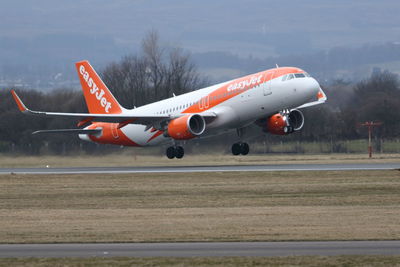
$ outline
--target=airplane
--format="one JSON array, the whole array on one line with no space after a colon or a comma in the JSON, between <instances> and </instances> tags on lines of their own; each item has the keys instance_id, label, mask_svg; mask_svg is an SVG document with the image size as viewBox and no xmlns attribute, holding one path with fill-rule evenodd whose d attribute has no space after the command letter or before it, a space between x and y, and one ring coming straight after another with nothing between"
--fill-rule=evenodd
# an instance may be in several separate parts
<instances>
[{"instance_id":1,"label":"airplane","mask_svg":"<svg viewBox=\"0 0 400 267\"><path fill-rule=\"evenodd\" d=\"M26 107L14 90L10 91L20 111L26 114L48 117L60 117L77 118L77 129L40 130L33 133L65 133L76 134L83 140L104 144L109 144L138 147L171 144L166 150L166 156L170 159L176 158L180 160L184 155L184 148L180 145L182 141L216 135L235 130L242 141L244 129L253 124L259 125L262 131L277 135L287 135L302 129L304 122L304 116L300 109L324 103L327 99L318 82L302 69L295 67L278 67L253 74L166 99L129 110L121 106L88 61L84 60L76 63L76 67L89 113L69 113L34 111ZM246 142L241 141L233 144L231 150L233 155L248 155L250 148Z\"/></svg>"}]
</instances>

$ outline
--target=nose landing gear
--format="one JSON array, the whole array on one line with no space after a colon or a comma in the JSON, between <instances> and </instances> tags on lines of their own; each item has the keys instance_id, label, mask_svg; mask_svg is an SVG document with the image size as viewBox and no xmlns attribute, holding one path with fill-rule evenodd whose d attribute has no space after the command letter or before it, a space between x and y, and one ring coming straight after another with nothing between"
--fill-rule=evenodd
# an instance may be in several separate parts
<instances>
[{"instance_id":1,"label":"nose landing gear","mask_svg":"<svg viewBox=\"0 0 400 267\"><path fill-rule=\"evenodd\" d=\"M172 159L176 157L177 159L181 159L184 155L184 148L180 146L171 146L167 148L166 152L166 156L170 159Z\"/></svg>"},{"instance_id":2,"label":"nose landing gear","mask_svg":"<svg viewBox=\"0 0 400 267\"><path fill-rule=\"evenodd\" d=\"M243 142L238 142L240 143L234 143L232 146L232 154L235 155L240 155L238 154L247 155L249 152L249 146L248 144Z\"/></svg>"}]
</instances>

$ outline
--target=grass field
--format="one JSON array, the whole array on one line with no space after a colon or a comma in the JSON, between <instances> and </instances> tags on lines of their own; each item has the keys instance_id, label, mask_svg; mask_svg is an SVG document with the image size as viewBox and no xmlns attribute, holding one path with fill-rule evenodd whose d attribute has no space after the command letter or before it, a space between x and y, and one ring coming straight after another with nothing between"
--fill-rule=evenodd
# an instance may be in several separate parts
<instances>
[{"instance_id":1,"label":"grass field","mask_svg":"<svg viewBox=\"0 0 400 267\"><path fill-rule=\"evenodd\" d=\"M49 259L45 258L39 259L0 259L0 265L5 266L36 266L40 267L47 266L225 266L229 267L238 266L346 266L350 267L355 266L400 266L400 256L331 256L327 257L309 256L297 256L295 257L270 257L266 258L248 257L229 257L219 258L215 257L209 258L96 258L84 259L80 258L66 259Z\"/></svg>"},{"instance_id":2,"label":"grass field","mask_svg":"<svg viewBox=\"0 0 400 267\"><path fill-rule=\"evenodd\" d=\"M400 239L400 171L391 171L299 172L258 172L167 174L80 175L0 175L0 243L59 242L111 242L174 241L233 241L266 240L337 240Z\"/></svg>"},{"instance_id":3,"label":"grass field","mask_svg":"<svg viewBox=\"0 0 400 267\"><path fill-rule=\"evenodd\" d=\"M390 162L400 162L400 154L374 154L373 158L369 159L367 154L283 154L261 154L242 156L236 156L220 154L188 154L182 159L169 160L162 154L158 156L141 155L139 151L131 150L120 153L110 154L103 156L86 156L82 155L72 156L18 156L0 155L0 167L69 167L108 166L112 167L125 166L171 166L218 165L236 165L273 164L287 164L294 163L298 164L319 163L367 163Z\"/></svg>"}]
</instances>

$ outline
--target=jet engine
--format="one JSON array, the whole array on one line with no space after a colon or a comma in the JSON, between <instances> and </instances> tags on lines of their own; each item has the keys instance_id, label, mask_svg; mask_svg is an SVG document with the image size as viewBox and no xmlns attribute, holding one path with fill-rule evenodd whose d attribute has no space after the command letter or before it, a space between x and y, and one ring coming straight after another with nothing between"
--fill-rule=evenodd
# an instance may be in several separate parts
<instances>
[{"instance_id":1,"label":"jet engine","mask_svg":"<svg viewBox=\"0 0 400 267\"><path fill-rule=\"evenodd\" d=\"M200 135L204 132L206 125L205 121L203 117L197 114L191 114L174 119L169 122L167 130L167 134L172 138L178 140L185 140L193 138Z\"/></svg>"},{"instance_id":2,"label":"jet engine","mask_svg":"<svg viewBox=\"0 0 400 267\"><path fill-rule=\"evenodd\" d=\"M299 130L303 127L304 123L304 116L302 112L295 109L290 111L282 112L275 114L267 118L266 123L263 129L272 134L279 135L286 135L294 132Z\"/></svg>"}]
</instances>

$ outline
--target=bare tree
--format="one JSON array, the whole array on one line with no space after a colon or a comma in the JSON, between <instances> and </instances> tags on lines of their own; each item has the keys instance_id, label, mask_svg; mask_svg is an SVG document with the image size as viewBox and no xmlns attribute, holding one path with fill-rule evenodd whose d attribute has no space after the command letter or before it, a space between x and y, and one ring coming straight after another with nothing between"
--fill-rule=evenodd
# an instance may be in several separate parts
<instances>
[{"instance_id":1,"label":"bare tree","mask_svg":"<svg viewBox=\"0 0 400 267\"><path fill-rule=\"evenodd\" d=\"M107 66L103 72L103 80L110 88L120 103L127 108L131 108L145 104L149 98L148 93L148 84L146 74L146 63L144 59L136 56L126 56L118 63L113 63Z\"/></svg>"},{"instance_id":2,"label":"bare tree","mask_svg":"<svg viewBox=\"0 0 400 267\"><path fill-rule=\"evenodd\" d=\"M148 75L149 81L151 85L153 93L153 100L159 100L165 97L164 92L161 92L165 79L166 69L163 60L164 49L160 47L159 40L159 36L156 30L151 30L147 35L142 42L142 46L143 56L145 60L147 68L146 67L146 72Z\"/></svg>"},{"instance_id":3,"label":"bare tree","mask_svg":"<svg viewBox=\"0 0 400 267\"><path fill-rule=\"evenodd\" d=\"M173 93L180 94L191 91L197 88L201 80L194 64L190 60L190 54L186 52L186 53L180 48L174 48L169 55L169 63L167 77L168 78L166 86L168 90L169 96Z\"/></svg>"},{"instance_id":4,"label":"bare tree","mask_svg":"<svg viewBox=\"0 0 400 267\"><path fill-rule=\"evenodd\" d=\"M110 64L103 72L103 78L106 83L115 94L120 103L128 108L171 97L174 92L177 95L194 90L205 84L206 80L200 78L195 66L191 61L189 53L180 48L174 48L168 53L161 47L157 31L152 31L142 40L142 53L138 55L125 56L120 62Z\"/></svg>"}]
</instances>

